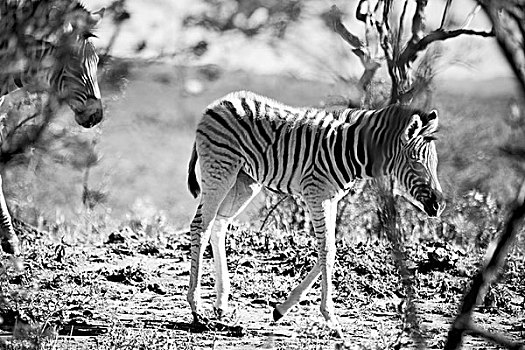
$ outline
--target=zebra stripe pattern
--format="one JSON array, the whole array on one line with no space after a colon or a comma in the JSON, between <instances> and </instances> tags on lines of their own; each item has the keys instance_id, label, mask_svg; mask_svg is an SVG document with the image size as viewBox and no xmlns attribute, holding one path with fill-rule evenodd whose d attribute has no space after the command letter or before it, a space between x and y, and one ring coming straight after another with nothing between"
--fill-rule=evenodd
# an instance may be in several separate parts
<instances>
[{"instance_id":1,"label":"zebra stripe pattern","mask_svg":"<svg viewBox=\"0 0 525 350\"><path fill-rule=\"evenodd\" d=\"M58 11L66 15L80 15L86 25L76 29L69 23L59 24L66 29L59 36L58 42L54 43L26 35L22 38L13 34L17 39L13 42L22 41L18 48L10 47L12 40L6 40L6 35L2 36L3 42L0 42L0 51L3 63L8 62L0 71L0 106L7 95L16 100L21 93L50 91L61 100L66 101L75 114L75 120L79 125L88 128L97 124L103 119L103 108L97 78L98 55L90 38L94 36L90 31L104 15L104 9L91 14L77 1L30 1L11 1L0 4L0 13L5 16L3 24L10 23L13 28L20 22L43 20L42 16L47 14L50 18L56 18ZM8 253L19 254L19 242L14 230L1 185L0 176L0 242L3 250Z\"/></svg>"},{"instance_id":2,"label":"zebra stripe pattern","mask_svg":"<svg viewBox=\"0 0 525 350\"><path fill-rule=\"evenodd\" d=\"M437 176L437 158L433 134L437 131L438 119L436 111L425 113L400 106L390 106L380 110L343 109L332 111L310 108L294 108L250 92L242 91L227 95L208 106L197 127L196 138L189 165L188 183L191 193L196 197L201 193L200 201L191 228L191 264L189 289L187 297L196 323L205 321L201 314L200 288L201 270L204 249L211 237L216 274L216 313L220 315L227 311L229 284L225 252L225 236L228 224L264 186L273 190L301 196L308 207L318 243L318 261L308 275L291 293L287 300L274 309L274 319L278 320L290 310L306 293L321 274L322 278L321 312L330 326L343 336L334 314L331 280L335 257L335 225L338 200L347 193L354 180L392 174L404 190L405 196L430 216L439 216L445 206ZM197 161L201 170L201 186L196 177Z\"/></svg>"}]
</instances>

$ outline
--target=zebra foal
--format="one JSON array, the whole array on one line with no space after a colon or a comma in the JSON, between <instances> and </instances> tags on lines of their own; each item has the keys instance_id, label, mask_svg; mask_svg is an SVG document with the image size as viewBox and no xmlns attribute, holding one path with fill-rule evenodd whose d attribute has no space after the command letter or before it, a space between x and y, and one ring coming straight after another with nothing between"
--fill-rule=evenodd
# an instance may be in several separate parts
<instances>
[{"instance_id":1,"label":"zebra foal","mask_svg":"<svg viewBox=\"0 0 525 350\"><path fill-rule=\"evenodd\" d=\"M0 35L0 61L4 66L0 67L0 106L6 96L12 97L25 91L32 92L50 92L70 106L74 113L76 122L83 127L89 128L99 123L103 117L103 108L97 78L98 55L91 40L93 29L103 17L104 8L91 14L80 2L73 0L9 0L0 2L0 27L3 31ZM2 188L2 180L0 175L0 242L4 252L19 255L19 241L14 231ZM56 40L50 42L42 37Z\"/></svg>"},{"instance_id":2,"label":"zebra foal","mask_svg":"<svg viewBox=\"0 0 525 350\"><path fill-rule=\"evenodd\" d=\"M436 111L425 113L400 106L390 106L380 110L343 109L338 111L291 107L250 92L243 91L230 94L209 105L197 127L195 141L188 169L188 186L194 197L201 195L195 216L191 224L191 263L189 289L187 297L196 324L205 321L201 314L201 266L205 247L211 238L216 276L215 286L217 297L214 308L219 316L226 312L230 288L225 251L225 235L229 223L264 186L273 190L302 196L308 208L317 240L318 260L306 277L291 293L286 301L274 308L273 317L277 321L300 301L320 275L322 276L320 310L329 325L342 337L340 326L335 316L332 298L332 274L335 257L335 226L338 201L346 194L356 179L393 175L405 191L405 197L430 216L439 216L444 208L444 202L437 174L438 161L433 135L438 127L438 116ZM198 161L201 169L201 186L197 180L195 170Z\"/></svg>"}]
</instances>

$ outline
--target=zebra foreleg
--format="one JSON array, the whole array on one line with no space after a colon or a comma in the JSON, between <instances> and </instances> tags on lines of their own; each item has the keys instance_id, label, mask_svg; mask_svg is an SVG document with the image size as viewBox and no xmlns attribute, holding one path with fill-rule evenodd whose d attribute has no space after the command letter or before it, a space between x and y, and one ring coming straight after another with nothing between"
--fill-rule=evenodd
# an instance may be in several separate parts
<instances>
[{"instance_id":1,"label":"zebra foreleg","mask_svg":"<svg viewBox=\"0 0 525 350\"><path fill-rule=\"evenodd\" d=\"M319 255L319 263L322 275L321 290L321 301L320 310L330 328L333 329L340 338L344 338L342 332L340 324L335 315L335 310L332 297L333 293L333 288L332 279L336 253L335 230L338 198L323 201L321 207L315 206L311 209L313 220L312 220L317 239Z\"/></svg>"},{"instance_id":2,"label":"zebra foreleg","mask_svg":"<svg viewBox=\"0 0 525 350\"><path fill-rule=\"evenodd\" d=\"M2 178L0 175L0 230L1 246L4 251L9 254L20 255L19 245L19 241L16 235L12 224L12 220L8 210L7 204L4 196L2 184Z\"/></svg>"},{"instance_id":3,"label":"zebra foreleg","mask_svg":"<svg viewBox=\"0 0 525 350\"><path fill-rule=\"evenodd\" d=\"M338 337L344 338L340 325L335 316L332 294L333 291L332 278L336 250L335 241L335 220L337 212L337 205L338 199L325 200L320 203L305 198L308 205L317 239L318 247L318 260L316 264L299 286L294 289L286 301L275 308L273 312L273 317L275 321L279 320L285 314L305 296L320 274L322 277L322 293L320 310L330 328L335 331Z\"/></svg>"},{"instance_id":4,"label":"zebra foreleg","mask_svg":"<svg viewBox=\"0 0 525 350\"><path fill-rule=\"evenodd\" d=\"M321 273L321 269L318 261L311 270L303 281L292 291L286 301L276 306L273 311L273 317L274 321L278 321L306 295Z\"/></svg>"}]
</instances>

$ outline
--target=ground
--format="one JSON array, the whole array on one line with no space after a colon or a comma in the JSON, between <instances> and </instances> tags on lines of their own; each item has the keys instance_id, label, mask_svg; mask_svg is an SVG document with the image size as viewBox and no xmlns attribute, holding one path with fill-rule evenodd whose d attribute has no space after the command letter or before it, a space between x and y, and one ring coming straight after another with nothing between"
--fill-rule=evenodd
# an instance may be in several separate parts
<instances>
[{"instance_id":1,"label":"ground","mask_svg":"<svg viewBox=\"0 0 525 350\"><path fill-rule=\"evenodd\" d=\"M35 231L23 233L24 243L23 270L17 270L13 261L3 260L0 285L5 299L1 309L3 335L0 342L7 349L23 349L22 344L40 344L42 349L256 349L333 349L338 342L324 325L319 310L320 291L317 284L305 300L278 323L271 321L272 306L283 300L314 260L313 239L304 231L293 238L249 231L243 228L234 229L228 240L229 267L232 280L232 314L223 322L235 326L224 330L201 331L190 326L191 315L185 297L189 274L189 245L187 232L164 232L152 236L140 229L127 227L108 234L104 244L71 246L61 242L51 243L47 234ZM339 243L337 264L334 278L336 310L348 339L356 349L376 349L413 348L413 331L404 317L404 293L387 243L376 238L344 244ZM481 253L469 252L452 245L427 242L406 244L407 264L414 277L415 297L419 327L429 349L441 349L462 296L483 259ZM518 340L523 340L525 300L523 291L525 267L521 252L517 248L513 253L501 283L491 290L475 314L476 324ZM205 261L203 300L210 311L214 296L211 257L208 251ZM496 348L483 340L467 337L465 349L489 349Z\"/></svg>"}]
</instances>

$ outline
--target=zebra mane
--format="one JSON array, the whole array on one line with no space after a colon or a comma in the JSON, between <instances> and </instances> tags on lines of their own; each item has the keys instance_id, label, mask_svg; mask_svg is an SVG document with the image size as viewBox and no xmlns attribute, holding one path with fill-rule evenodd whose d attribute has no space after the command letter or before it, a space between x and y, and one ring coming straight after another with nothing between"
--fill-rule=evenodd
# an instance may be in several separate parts
<instances>
[{"instance_id":1,"label":"zebra mane","mask_svg":"<svg viewBox=\"0 0 525 350\"><path fill-rule=\"evenodd\" d=\"M6 0L6 5L21 8L34 8L39 5L44 5L52 7L57 6L64 4L69 6L73 10L78 10L85 11L86 13L90 12L86 7L84 2L79 0Z\"/></svg>"},{"instance_id":2,"label":"zebra mane","mask_svg":"<svg viewBox=\"0 0 525 350\"><path fill-rule=\"evenodd\" d=\"M306 109L313 109L315 108L301 107L294 107L281 102L266 96L260 95L251 91L245 90L240 90L238 91L232 92L225 96L221 98L216 100L209 105L208 108L219 105L226 100L230 100L238 98L245 98L259 101L278 108L287 109L293 109L297 110Z\"/></svg>"},{"instance_id":3,"label":"zebra mane","mask_svg":"<svg viewBox=\"0 0 525 350\"><path fill-rule=\"evenodd\" d=\"M86 7L84 2L82 1L76 1L75 8L75 10L81 10L87 12L89 12Z\"/></svg>"},{"instance_id":4,"label":"zebra mane","mask_svg":"<svg viewBox=\"0 0 525 350\"><path fill-rule=\"evenodd\" d=\"M424 127L428 126L430 120L429 117L430 113L422 110L418 108L416 108L405 106L397 105L393 105L392 108L396 108L399 112L395 114L401 115L404 120L409 121L412 115L416 114L420 116L422 122ZM434 133L436 132L432 132L432 134Z\"/></svg>"},{"instance_id":5,"label":"zebra mane","mask_svg":"<svg viewBox=\"0 0 525 350\"><path fill-rule=\"evenodd\" d=\"M429 118L431 112L426 112L420 109L414 108L406 108L407 113L406 114L406 118L410 118L412 115L417 114L419 115L423 123L423 127L419 134L427 141L433 141L437 139L437 134L439 130L435 124L431 123L432 119Z\"/></svg>"}]
</instances>

